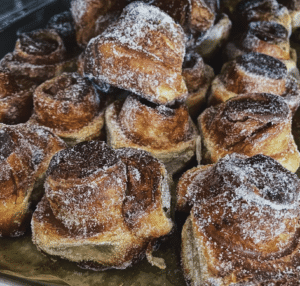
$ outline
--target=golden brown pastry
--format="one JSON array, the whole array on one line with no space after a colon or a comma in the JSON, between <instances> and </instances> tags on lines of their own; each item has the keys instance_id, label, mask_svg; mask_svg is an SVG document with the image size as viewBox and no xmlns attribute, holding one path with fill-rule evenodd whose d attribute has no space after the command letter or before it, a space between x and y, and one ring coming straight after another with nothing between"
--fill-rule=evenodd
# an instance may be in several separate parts
<instances>
[{"instance_id":1,"label":"golden brown pastry","mask_svg":"<svg viewBox=\"0 0 300 286\"><path fill-rule=\"evenodd\" d=\"M290 46L289 41L288 32L285 27L275 22L259 21L249 23L248 27L247 32L242 35L235 41L228 43L225 49L226 56L228 60L232 60L238 56L245 53L254 52L262 53L276 58L283 61L290 59Z\"/></svg>"},{"instance_id":2,"label":"golden brown pastry","mask_svg":"<svg viewBox=\"0 0 300 286\"><path fill-rule=\"evenodd\" d=\"M193 179L189 180L189 171L184 175L186 183L184 191L192 203L191 213L182 230L182 264L185 276L190 285L216 285L220 286L235 285L298 285L299 279L299 265L300 253L299 200L300 182L297 176L288 171L272 158L262 155L250 157L231 155L222 159L216 164L205 169L193 169Z\"/></svg>"},{"instance_id":3,"label":"golden brown pastry","mask_svg":"<svg viewBox=\"0 0 300 286\"><path fill-rule=\"evenodd\" d=\"M90 81L76 73L63 73L63 74L45 82L38 87L34 93L34 112L29 123L48 127L54 133L63 139L69 145L74 145L80 142L100 138L104 138L104 108L107 104L107 100L105 94L95 89Z\"/></svg>"},{"instance_id":4,"label":"golden brown pastry","mask_svg":"<svg viewBox=\"0 0 300 286\"><path fill-rule=\"evenodd\" d=\"M76 71L76 60L70 59L67 53L63 42L60 36L53 30L43 29L45 30L38 30L26 33L22 33L16 43L14 51L12 53L8 53L0 62L0 66L8 68L14 75L28 77L40 83L44 81L60 74L65 71Z\"/></svg>"},{"instance_id":5,"label":"golden brown pastry","mask_svg":"<svg viewBox=\"0 0 300 286\"><path fill-rule=\"evenodd\" d=\"M164 163L169 174L173 174L181 169L195 156L196 148L196 143L198 136L198 131L196 127L189 116L187 107L183 104L173 108L162 105L156 105L141 99L132 96L128 96L124 103L118 101L113 103L106 109L105 116L105 120L107 135L107 141L109 145L116 149L124 147L128 147L146 150L151 153L154 157L160 160Z\"/></svg>"},{"instance_id":6,"label":"golden brown pastry","mask_svg":"<svg viewBox=\"0 0 300 286\"><path fill-rule=\"evenodd\" d=\"M97 20L99 19L100 22L105 19L109 19L111 15L115 13L119 14L125 5L124 1L110 0L106 1L102 0L73 0L71 3L71 12L75 23L76 29L76 36L77 42L81 47L85 47L88 44L89 40L98 35L99 30L97 28Z\"/></svg>"},{"instance_id":7,"label":"golden brown pastry","mask_svg":"<svg viewBox=\"0 0 300 286\"><path fill-rule=\"evenodd\" d=\"M191 117L197 117L200 113L206 103L206 94L215 75L213 70L210 66L205 64L201 56L195 53L190 53L186 55L183 65L182 75L183 75L189 93L187 98L185 102L188 107Z\"/></svg>"},{"instance_id":8,"label":"golden brown pastry","mask_svg":"<svg viewBox=\"0 0 300 286\"><path fill-rule=\"evenodd\" d=\"M210 93L208 99L208 105L215 105L224 102L230 98L245 93L270 93L279 95L286 101L293 113L297 110L300 102L300 98L299 85L295 78L287 74L287 69L284 63L273 57L263 54L251 52L240 56L228 63L224 64L221 73L213 80Z\"/></svg>"},{"instance_id":9,"label":"golden brown pastry","mask_svg":"<svg viewBox=\"0 0 300 286\"><path fill-rule=\"evenodd\" d=\"M187 95L187 91L185 83L181 74L185 50L184 41L184 34L182 28L174 22L172 18L156 7L145 4L141 2L134 2L127 6L123 11L117 22L115 22L99 36L90 41L85 52L84 74L89 77L94 79L97 84L105 82L123 89L131 91L156 103L163 104L173 103L176 100L184 100Z\"/></svg>"},{"instance_id":10,"label":"golden brown pastry","mask_svg":"<svg viewBox=\"0 0 300 286\"><path fill-rule=\"evenodd\" d=\"M152 242L171 231L173 224L169 217L170 207L170 196L168 188L166 171L162 163L155 159L148 153L141 150L127 149L113 150L100 140L80 143L57 154L51 162L47 174L45 185L45 196L39 204L33 216L32 223L33 242L44 252L76 262L81 266L89 266L107 268L125 268L141 258L148 251L148 258Z\"/></svg>"},{"instance_id":11,"label":"golden brown pastry","mask_svg":"<svg viewBox=\"0 0 300 286\"><path fill-rule=\"evenodd\" d=\"M27 121L31 115L33 107L33 93L36 86L32 81L25 78L19 77L14 76L8 69L0 67L0 123L11 124L23 123Z\"/></svg>"},{"instance_id":12,"label":"golden brown pastry","mask_svg":"<svg viewBox=\"0 0 300 286\"><path fill-rule=\"evenodd\" d=\"M40 127L21 124L10 126L2 124L0 127L0 236L19 236L23 234L29 226L30 218L32 213L30 208L33 203L42 196L42 186L46 170L53 155L65 147L64 142L47 129Z\"/></svg>"},{"instance_id":13,"label":"golden brown pastry","mask_svg":"<svg viewBox=\"0 0 300 286\"><path fill-rule=\"evenodd\" d=\"M248 23L252 22L261 21L267 21L272 22L270 21L276 22L283 25L287 30L290 37L292 30L291 18L289 12L287 8L281 5L275 0L243 0L236 6L236 10L235 15L238 18L237 23L242 28L246 27Z\"/></svg>"},{"instance_id":14,"label":"golden brown pastry","mask_svg":"<svg viewBox=\"0 0 300 286\"><path fill-rule=\"evenodd\" d=\"M213 26L214 23L216 18L216 14L218 6L218 1L216 0L191 0L190 5L190 13L189 18L190 24L190 28L202 32L206 31Z\"/></svg>"},{"instance_id":15,"label":"golden brown pastry","mask_svg":"<svg viewBox=\"0 0 300 286\"><path fill-rule=\"evenodd\" d=\"M211 107L207 109L199 116L198 121L202 142L203 143L202 156L204 162L214 163L226 155L234 152L251 156L258 154L263 154L271 157L280 162L286 168L292 172L296 172L300 163L300 155L291 132L291 125L292 115L290 110L287 105L281 97L270 94L257 94L246 94L235 97L215 107Z\"/></svg>"}]
</instances>

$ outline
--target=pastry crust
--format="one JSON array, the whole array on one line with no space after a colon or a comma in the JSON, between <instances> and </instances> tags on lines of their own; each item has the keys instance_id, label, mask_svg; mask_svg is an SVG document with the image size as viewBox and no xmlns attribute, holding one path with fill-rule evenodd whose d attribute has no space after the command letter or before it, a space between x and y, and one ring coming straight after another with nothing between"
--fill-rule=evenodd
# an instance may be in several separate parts
<instances>
[{"instance_id":1,"label":"pastry crust","mask_svg":"<svg viewBox=\"0 0 300 286\"><path fill-rule=\"evenodd\" d=\"M77 69L76 60L73 58L69 58L62 40L58 33L54 30L43 29L21 34L16 43L14 51L12 53L8 53L0 62L0 66L8 68L14 75L28 77L40 83L44 81L60 74L65 71L74 71Z\"/></svg>"},{"instance_id":2,"label":"pastry crust","mask_svg":"<svg viewBox=\"0 0 300 286\"><path fill-rule=\"evenodd\" d=\"M202 152L203 162L214 163L226 155L234 152L251 156L258 154L263 154L271 157L280 162L286 168L292 172L296 172L299 166L300 160L300 155L291 132L292 118L291 113L287 105L280 96L269 94L244 94L229 100L215 107L211 107L205 110L198 118L198 123L203 145Z\"/></svg>"},{"instance_id":3,"label":"pastry crust","mask_svg":"<svg viewBox=\"0 0 300 286\"><path fill-rule=\"evenodd\" d=\"M287 68L281 61L268 55L252 52L238 57L234 60L223 65L221 73L213 80L208 100L208 105L215 105L224 102L230 98L237 96L244 93L270 93L279 95L286 101L293 113L296 111L300 103L300 96L299 85L295 78L287 74Z\"/></svg>"},{"instance_id":4,"label":"pastry crust","mask_svg":"<svg viewBox=\"0 0 300 286\"><path fill-rule=\"evenodd\" d=\"M26 231L29 225L31 216L30 205L35 201L41 198L41 188L46 170L53 155L57 152L65 147L65 143L47 129L40 127L21 124L12 126L1 125L0 134L0 171L0 236L20 236Z\"/></svg>"},{"instance_id":5,"label":"pastry crust","mask_svg":"<svg viewBox=\"0 0 300 286\"><path fill-rule=\"evenodd\" d=\"M96 141L90 141L78 144L74 147L58 153L51 162L47 174L45 187L46 194L33 215L32 224L33 241L38 248L49 254L58 256L79 263L100 265L104 268L126 268L133 262L141 258L150 244L156 239L169 233L173 226L171 221L168 217L170 210L170 198L167 181L167 175L163 165L146 152L140 150L124 149L115 151L109 148L104 142Z\"/></svg>"},{"instance_id":6,"label":"pastry crust","mask_svg":"<svg viewBox=\"0 0 300 286\"><path fill-rule=\"evenodd\" d=\"M25 78L21 77L17 77L12 74L9 70L4 68L0 68L0 122L7 124L14 124L23 123L27 121L31 115L33 107L33 93L36 86L34 82Z\"/></svg>"},{"instance_id":7,"label":"pastry crust","mask_svg":"<svg viewBox=\"0 0 300 286\"><path fill-rule=\"evenodd\" d=\"M116 149L124 147L128 147L146 150L151 153L154 157L160 160L164 163L169 174L173 174L181 169L195 156L196 148L196 140L199 135L196 127L188 115L187 108L181 104L178 108L173 109L163 106L148 106L140 101L132 97L128 97L124 103L119 102L115 102L108 107L105 114L105 118L107 134L107 141L109 145Z\"/></svg>"},{"instance_id":8,"label":"pastry crust","mask_svg":"<svg viewBox=\"0 0 300 286\"><path fill-rule=\"evenodd\" d=\"M182 64L185 52L184 39L184 34L182 28L174 22L172 18L156 7L139 2L135 2L126 6L118 20L114 23L103 33L90 41L85 53L84 74L89 77L94 79L97 84L105 82L123 89L131 91L156 103L161 104L168 104L172 103L176 100L184 100L187 95L187 91L185 83L181 74L182 70Z\"/></svg>"},{"instance_id":9,"label":"pastry crust","mask_svg":"<svg viewBox=\"0 0 300 286\"><path fill-rule=\"evenodd\" d=\"M292 27L291 18L288 10L285 6L281 5L280 6L276 0L242 0L236 7L236 16L240 24L246 25L251 22L261 21L276 22L283 25L287 30L290 37L292 31Z\"/></svg>"},{"instance_id":10,"label":"pastry crust","mask_svg":"<svg viewBox=\"0 0 300 286\"><path fill-rule=\"evenodd\" d=\"M213 68L208 65L204 64L204 62L200 55L193 53L187 55L183 64L183 69L182 74L186 83L187 88L189 93L187 98L185 102L189 110L189 112L192 118L197 117L206 104L206 96L208 89L210 86L212 81L215 76Z\"/></svg>"},{"instance_id":11,"label":"pastry crust","mask_svg":"<svg viewBox=\"0 0 300 286\"><path fill-rule=\"evenodd\" d=\"M298 202L300 183L296 175L289 172L273 159L262 155L257 155L249 158L232 155L220 160L217 164L204 170L199 169L197 175L186 188L193 190L190 198L193 203L192 211L183 228L182 235L182 264L185 276L190 285L274 285L296 285L299 280L299 272L297 268L297 262L299 258L299 214Z\"/></svg>"},{"instance_id":12,"label":"pastry crust","mask_svg":"<svg viewBox=\"0 0 300 286\"><path fill-rule=\"evenodd\" d=\"M63 74L45 82L38 87L34 93L34 113L29 122L31 124L35 124L48 127L49 128L71 146L83 141L91 140L97 138L104 138L104 110L107 100L104 94L94 89L93 85L86 79L75 73L63 73Z\"/></svg>"}]
</instances>

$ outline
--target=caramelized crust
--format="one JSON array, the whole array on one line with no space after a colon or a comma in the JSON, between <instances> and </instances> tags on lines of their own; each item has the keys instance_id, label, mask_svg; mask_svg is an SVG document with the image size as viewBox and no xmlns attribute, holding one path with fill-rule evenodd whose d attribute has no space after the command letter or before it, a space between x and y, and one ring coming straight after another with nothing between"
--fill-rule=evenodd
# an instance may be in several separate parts
<instances>
[{"instance_id":1,"label":"caramelized crust","mask_svg":"<svg viewBox=\"0 0 300 286\"><path fill-rule=\"evenodd\" d=\"M37 30L35 31L21 34L15 45L15 50L11 53L8 54L1 60L0 65L9 69L14 74L18 76L25 76L33 79L40 83L41 82L60 74L64 71L71 71L76 69L75 61L69 58L62 40L58 33L54 30Z\"/></svg>"},{"instance_id":2,"label":"caramelized crust","mask_svg":"<svg viewBox=\"0 0 300 286\"><path fill-rule=\"evenodd\" d=\"M76 28L76 37L77 41L80 46L85 47L88 43L90 39L98 35L96 31L97 31L96 26L96 22L99 17L104 17L114 9L121 11L122 7L118 9L117 5L118 1L112 0L107 1L101 0L96 1L94 0L73 0L71 3L71 12L75 22ZM121 3L126 1L119 1Z\"/></svg>"},{"instance_id":3,"label":"caramelized crust","mask_svg":"<svg viewBox=\"0 0 300 286\"><path fill-rule=\"evenodd\" d=\"M42 197L37 188L43 183L43 176L53 155L57 152L65 147L64 143L56 136L46 129L34 126L30 127L23 124L13 126L1 126L0 133L0 212L0 236L18 236L23 234L28 226L31 215L29 207L35 197Z\"/></svg>"},{"instance_id":4,"label":"caramelized crust","mask_svg":"<svg viewBox=\"0 0 300 286\"><path fill-rule=\"evenodd\" d=\"M185 56L185 60L183 64L182 77L183 75L189 93L187 98L185 102L189 110L189 114L190 114L192 118L198 116L201 110L206 104L206 94L211 83L215 75L213 69L209 66L204 64L204 62L200 55L195 53L191 53Z\"/></svg>"},{"instance_id":5,"label":"caramelized crust","mask_svg":"<svg viewBox=\"0 0 300 286\"><path fill-rule=\"evenodd\" d=\"M297 269L299 262L299 240L300 236L298 203L300 183L296 175L289 172L273 159L262 155L257 155L249 158L232 155L220 160L217 164L197 173L191 184L186 186L189 191L193 190L193 199L191 215L183 228L182 261L185 274L191 285L205 285L209 281L215 285L247 284L252 285L271 285L285 281L291 282L299 280L299 273Z\"/></svg>"},{"instance_id":6,"label":"caramelized crust","mask_svg":"<svg viewBox=\"0 0 300 286\"><path fill-rule=\"evenodd\" d=\"M230 43L226 46L225 51L226 55L229 60L233 60L235 58L239 55L249 52L255 52L265 54L276 58L283 61L286 60L290 60L290 45L288 37L288 32L285 27L275 22L260 21L256 22L252 22L249 24L247 32L240 38L235 41Z\"/></svg>"},{"instance_id":7,"label":"caramelized crust","mask_svg":"<svg viewBox=\"0 0 300 286\"><path fill-rule=\"evenodd\" d=\"M72 144L99 137L104 123L104 115L103 110L106 100L101 92L95 90L91 82L76 73L65 73L61 75L45 82L36 89L34 95L34 114L29 122L49 127L56 134L69 142L74 141Z\"/></svg>"},{"instance_id":8,"label":"caramelized crust","mask_svg":"<svg viewBox=\"0 0 300 286\"><path fill-rule=\"evenodd\" d=\"M213 80L212 85L211 92L208 98L208 104L213 105L224 102L230 98L245 93L271 93L282 96L283 98L289 106L293 113L297 110L300 102L300 97L299 86L294 78L287 74L287 68L282 62L277 59L267 55L258 53L250 53L239 56L234 60L224 65L220 74Z\"/></svg>"},{"instance_id":9,"label":"caramelized crust","mask_svg":"<svg viewBox=\"0 0 300 286\"><path fill-rule=\"evenodd\" d=\"M245 25L251 22L262 21L272 22L276 22L284 26L287 30L290 36L292 30L291 29L291 18L289 12L287 8L283 6L278 4L277 0L242 0L236 7L236 13L239 23Z\"/></svg>"},{"instance_id":10,"label":"caramelized crust","mask_svg":"<svg viewBox=\"0 0 300 286\"><path fill-rule=\"evenodd\" d=\"M124 268L130 265L147 247L155 239L169 233L172 227L172 223L168 217L170 209L170 197L166 180L166 174L163 165L146 152L140 150L122 149L116 152L101 141L91 141L78 144L57 154L51 162L47 174L45 186L46 195L38 206L32 221L33 241L39 248L47 253L60 256L76 262L84 262L89 261L110 268ZM43 231L47 229L47 234Z\"/></svg>"},{"instance_id":11,"label":"caramelized crust","mask_svg":"<svg viewBox=\"0 0 300 286\"><path fill-rule=\"evenodd\" d=\"M129 96L124 103L116 102L109 106L106 112L106 123L108 142L113 148L130 147L145 150L149 152L155 157L164 162L169 173L172 173L183 167L195 154L195 146L198 133L196 128L189 117L187 108L183 105L173 108L155 104ZM180 160L181 162L175 161Z\"/></svg>"},{"instance_id":12,"label":"caramelized crust","mask_svg":"<svg viewBox=\"0 0 300 286\"><path fill-rule=\"evenodd\" d=\"M173 103L176 100L183 100L187 95L187 90L183 79L181 75L181 71L184 54L184 34L182 28L173 21L168 15L164 13L158 8L140 2L136 2L127 6L118 20L109 27L104 33L90 41L85 53L84 73L90 77L94 78L96 83L99 84L106 82L123 89L129 90L148 99L149 100L161 104Z\"/></svg>"},{"instance_id":13,"label":"caramelized crust","mask_svg":"<svg viewBox=\"0 0 300 286\"><path fill-rule=\"evenodd\" d=\"M226 155L234 152L252 156L256 154L265 154L277 160L290 171L295 172L298 168L300 161L300 155L298 151L291 132L291 113L287 105L280 96L268 94L246 94L231 99L215 107L211 107L205 110L198 119L199 128L203 142L203 157L204 161L214 163Z\"/></svg>"},{"instance_id":14,"label":"caramelized crust","mask_svg":"<svg viewBox=\"0 0 300 286\"><path fill-rule=\"evenodd\" d=\"M35 83L27 79L21 77L17 77L11 74L9 70L4 68L0 68L0 122L7 124L13 124L22 123L27 121L31 115L33 104L32 96L35 88Z\"/></svg>"},{"instance_id":15,"label":"caramelized crust","mask_svg":"<svg viewBox=\"0 0 300 286\"><path fill-rule=\"evenodd\" d=\"M201 32L207 31L214 23L216 16L215 17L217 6L217 1L213 0L192 0L190 6L190 26L191 28Z\"/></svg>"}]
</instances>

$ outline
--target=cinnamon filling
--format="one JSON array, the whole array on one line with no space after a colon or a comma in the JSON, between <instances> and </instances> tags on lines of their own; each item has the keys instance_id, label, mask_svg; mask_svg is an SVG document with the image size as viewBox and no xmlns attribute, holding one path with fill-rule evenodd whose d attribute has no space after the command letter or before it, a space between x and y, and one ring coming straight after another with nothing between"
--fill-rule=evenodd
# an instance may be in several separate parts
<instances>
[{"instance_id":1,"label":"cinnamon filling","mask_svg":"<svg viewBox=\"0 0 300 286\"><path fill-rule=\"evenodd\" d=\"M66 180L68 179L77 178L81 179L89 176L95 173L103 168L108 168L112 166L118 162L118 158L113 150L107 145L103 142L99 141L90 141L89 143L85 142L80 143L71 148L62 151L54 156L50 163L49 167L47 172L48 176L52 176L55 180L62 179Z\"/></svg>"},{"instance_id":2,"label":"cinnamon filling","mask_svg":"<svg viewBox=\"0 0 300 286\"><path fill-rule=\"evenodd\" d=\"M275 22L270 22L263 21L259 22L253 22L249 24L249 33L255 36L262 41L271 42L277 41L278 42L283 42L288 40L288 33L286 29L281 25Z\"/></svg>"},{"instance_id":3,"label":"cinnamon filling","mask_svg":"<svg viewBox=\"0 0 300 286\"><path fill-rule=\"evenodd\" d=\"M237 65L246 71L259 76L264 76L273 79L278 80L286 78L287 74L287 69L284 63L277 59L270 56L264 54L254 53L249 53L241 56L236 59Z\"/></svg>"}]
</instances>

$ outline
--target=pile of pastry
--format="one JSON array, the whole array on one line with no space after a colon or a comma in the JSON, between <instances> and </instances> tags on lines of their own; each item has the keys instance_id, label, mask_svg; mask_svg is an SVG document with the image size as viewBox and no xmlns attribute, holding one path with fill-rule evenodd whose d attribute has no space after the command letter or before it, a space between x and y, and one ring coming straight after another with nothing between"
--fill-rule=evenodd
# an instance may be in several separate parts
<instances>
[{"instance_id":1,"label":"pile of pastry","mask_svg":"<svg viewBox=\"0 0 300 286\"><path fill-rule=\"evenodd\" d=\"M233 1L203 0L164 0L134 1L72 0L71 10L53 17L44 29L21 34L13 51L0 60L0 236L21 236L31 228L33 243L44 253L73 261L80 266L94 269L125 268L145 257L153 265L162 268L168 267L162 259L151 255L155 244L164 236L171 238L174 227L174 211L189 214L182 230L181 264L187 283L191 285L298 285L300 278L300 180L295 173L300 163L300 155L292 134L292 119L300 104L300 76L297 66L297 48L300 23L300 1L252 0ZM179 178L176 190L171 192L174 178ZM290 38L296 47L291 49Z\"/></svg>"}]
</instances>

